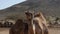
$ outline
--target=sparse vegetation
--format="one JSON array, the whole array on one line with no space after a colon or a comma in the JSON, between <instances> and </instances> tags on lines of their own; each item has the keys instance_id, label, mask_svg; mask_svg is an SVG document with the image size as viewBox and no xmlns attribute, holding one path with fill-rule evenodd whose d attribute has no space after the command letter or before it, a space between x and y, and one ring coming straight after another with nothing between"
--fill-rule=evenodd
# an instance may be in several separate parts
<instances>
[{"instance_id":1,"label":"sparse vegetation","mask_svg":"<svg viewBox=\"0 0 60 34\"><path fill-rule=\"evenodd\" d=\"M50 16L46 18L48 23L46 23L50 25L48 26L57 26L57 28L60 24L60 18L58 17L57 17Z\"/></svg>"},{"instance_id":2,"label":"sparse vegetation","mask_svg":"<svg viewBox=\"0 0 60 34\"><path fill-rule=\"evenodd\" d=\"M17 15L10 15L6 17L5 20L9 19L14 20L18 19L19 16Z\"/></svg>"}]
</instances>

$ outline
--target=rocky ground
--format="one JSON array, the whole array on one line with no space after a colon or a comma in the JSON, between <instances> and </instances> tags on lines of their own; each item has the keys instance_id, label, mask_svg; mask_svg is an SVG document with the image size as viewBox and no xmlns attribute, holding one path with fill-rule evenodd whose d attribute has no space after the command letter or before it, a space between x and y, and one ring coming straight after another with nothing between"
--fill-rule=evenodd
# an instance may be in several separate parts
<instances>
[{"instance_id":1,"label":"rocky ground","mask_svg":"<svg viewBox=\"0 0 60 34\"><path fill-rule=\"evenodd\" d=\"M49 34L60 34L60 28L49 28ZM0 28L0 34L9 34L9 28Z\"/></svg>"}]
</instances>

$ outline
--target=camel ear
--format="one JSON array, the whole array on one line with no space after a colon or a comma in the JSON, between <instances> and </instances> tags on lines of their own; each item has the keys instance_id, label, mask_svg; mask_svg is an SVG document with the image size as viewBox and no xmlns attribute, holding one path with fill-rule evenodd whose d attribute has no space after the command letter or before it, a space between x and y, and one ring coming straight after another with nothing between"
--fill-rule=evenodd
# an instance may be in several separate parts
<instances>
[{"instance_id":1,"label":"camel ear","mask_svg":"<svg viewBox=\"0 0 60 34\"><path fill-rule=\"evenodd\" d=\"M38 13L38 14L41 19L43 20L41 12Z\"/></svg>"},{"instance_id":2,"label":"camel ear","mask_svg":"<svg viewBox=\"0 0 60 34\"><path fill-rule=\"evenodd\" d=\"M40 17L41 16L40 13L37 13L37 15L36 13L34 17Z\"/></svg>"},{"instance_id":3,"label":"camel ear","mask_svg":"<svg viewBox=\"0 0 60 34\"><path fill-rule=\"evenodd\" d=\"M32 13L28 11L25 12L26 16L32 16Z\"/></svg>"},{"instance_id":4,"label":"camel ear","mask_svg":"<svg viewBox=\"0 0 60 34\"><path fill-rule=\"evenodd\" d=\"M36 17L40 17L43 21L44 19L44 17L42 13L40 12L39 12L34 16Z\"/></svg>"}]
</instances>

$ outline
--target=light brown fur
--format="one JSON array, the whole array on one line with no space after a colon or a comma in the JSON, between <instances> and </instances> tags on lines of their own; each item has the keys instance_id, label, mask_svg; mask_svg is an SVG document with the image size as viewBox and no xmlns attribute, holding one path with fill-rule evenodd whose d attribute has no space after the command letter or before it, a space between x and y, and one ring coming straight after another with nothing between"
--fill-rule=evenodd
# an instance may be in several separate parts
<instances>
[{"instance_id":1,"label":"light brown fur","mask_svg":"<svg viewBox=\"0 0 60 34\"><path fill-rule=\"evenodd\" d=\"M24 25L24 22L22 20L19 19L19 20L16 21L16 24L10 29L9 34L34 34L35 31L35 34L48 34L48 29L46 25L46 21L44 17L41 12L35 15L34 15L34 18L32 18L33 14L29 12L24 13L26 14L26 17L27 17L27 23L28 25L27 26L28 26L28 28L27 31L25 32L26 29L25 28L27 27ZM33 25L35 26L35 30L33 29ZM32 22L32 21L34 21ZM33 23L33 24L32 24ZM21 30L20 30L21 29Z\"/></svg>"}]
</instances>

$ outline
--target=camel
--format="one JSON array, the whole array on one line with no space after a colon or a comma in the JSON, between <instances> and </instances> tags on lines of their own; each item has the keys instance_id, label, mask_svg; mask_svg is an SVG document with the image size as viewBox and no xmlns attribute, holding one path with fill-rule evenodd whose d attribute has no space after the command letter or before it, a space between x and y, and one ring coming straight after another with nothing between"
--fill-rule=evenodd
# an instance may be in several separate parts
<instances>
[{"instance_id":1,"label":"camel","mask_svg":"<svg viewBox=\"0 0 60 34\"><path fill-rule=\"evenodd\" d=\"M33 14L29 12L26 12L27 19L30 21L31 29L29 29L30 34L48 34L48 28L46 23L46 20L41 12L40 13L34 14L34 17L33 17ZM34 22L32 23L32 21ZM33 31L31 32L31 31ZM33 33L32 32L33 32Z\"/></svg>"},{"instance_id":2,"label":"camel","mask_svg":"<svg viewBox=\"0 0 60 34\"><path fill-rule=\"evenodd\" d=\"M41 14L43 13L34 14L34 18L33 15L33 14L29 12L25 12L27 20L26 19L26 23L24 22L22 21L24 20L18 19L15 24L16 25L13 25L9 31L9 34L48 34L48 29L46 25L46 21L43 15Z\"/></svg>"}]
</instances>

